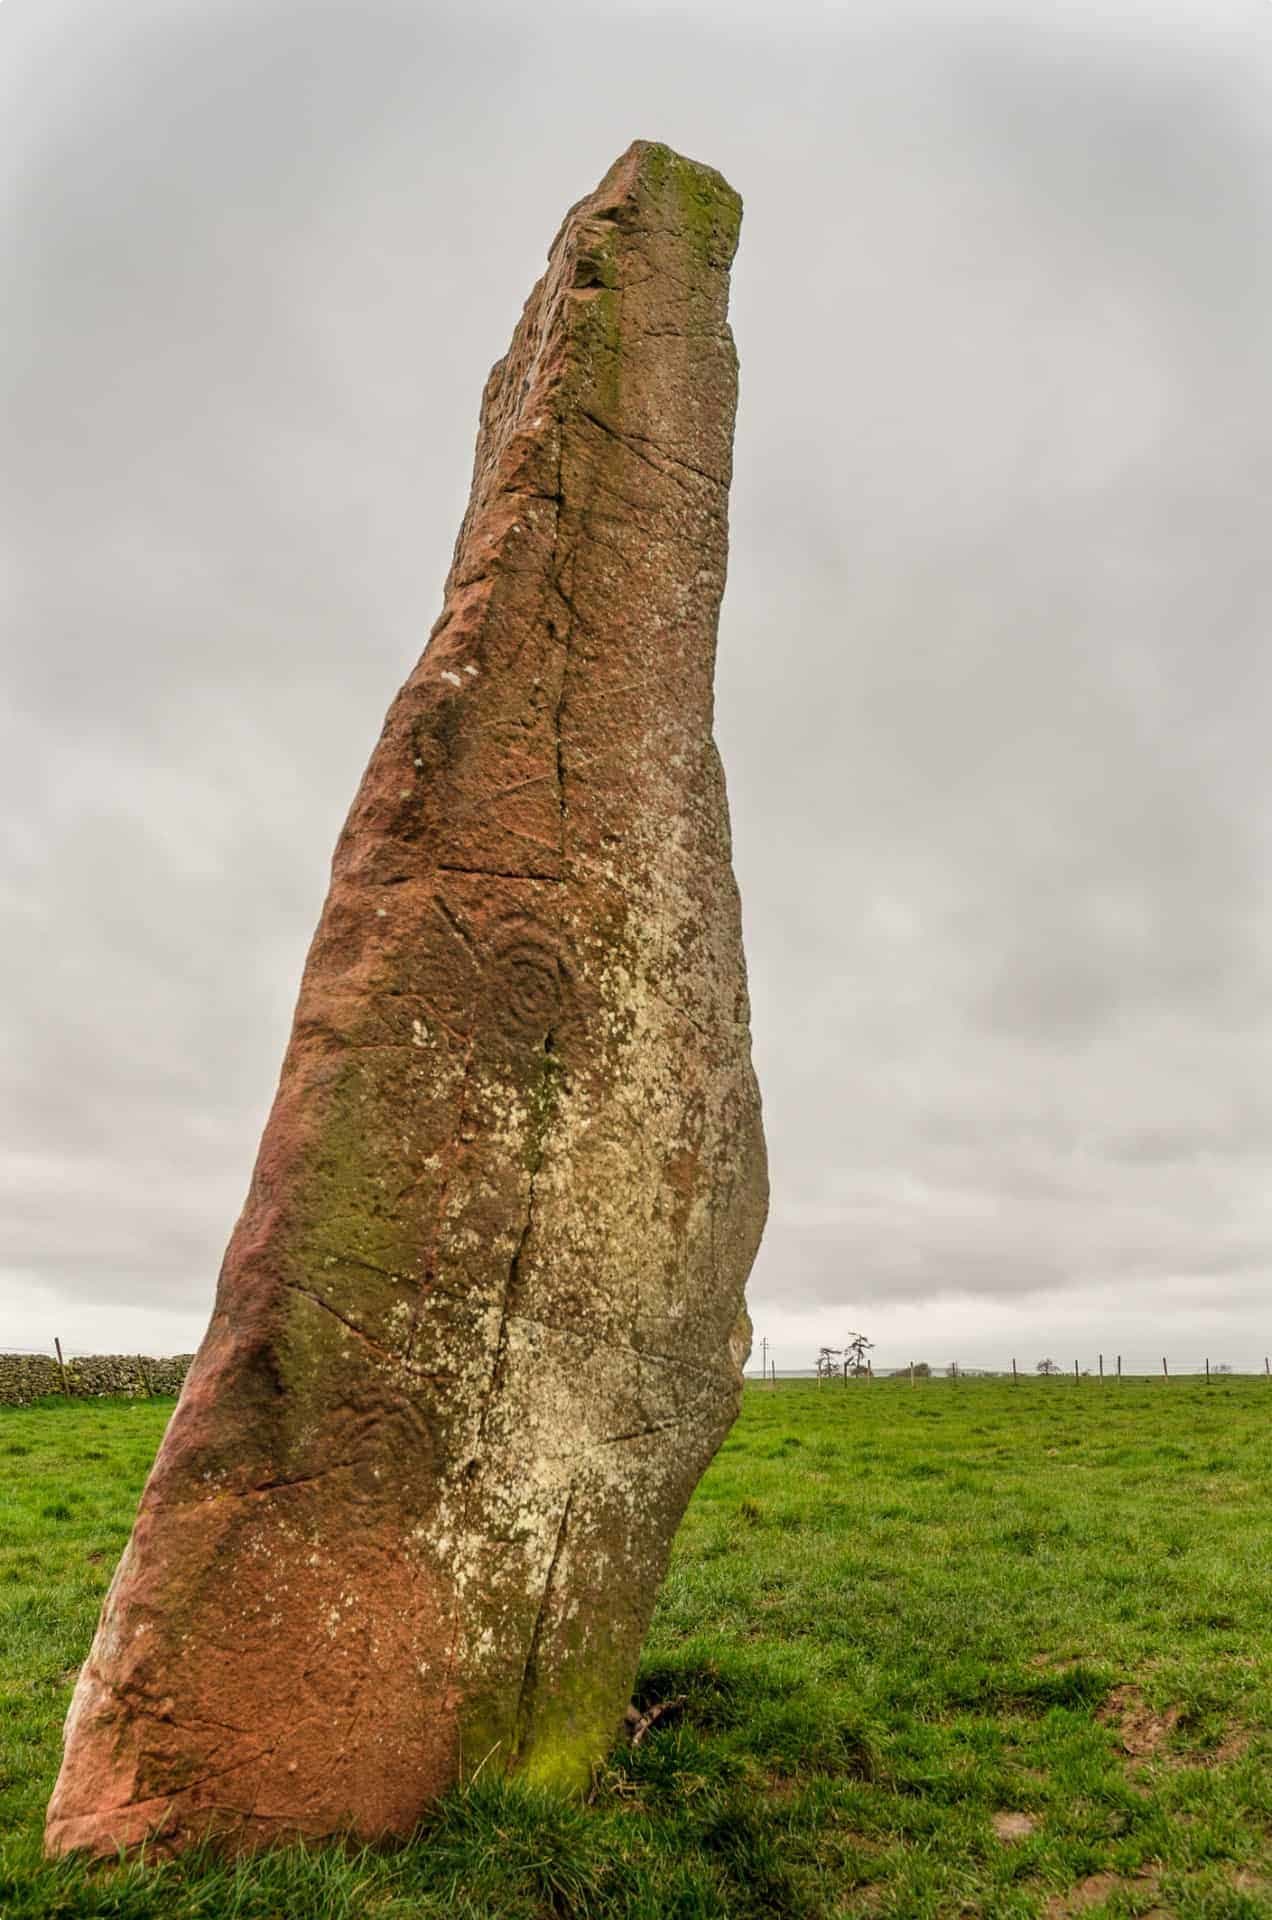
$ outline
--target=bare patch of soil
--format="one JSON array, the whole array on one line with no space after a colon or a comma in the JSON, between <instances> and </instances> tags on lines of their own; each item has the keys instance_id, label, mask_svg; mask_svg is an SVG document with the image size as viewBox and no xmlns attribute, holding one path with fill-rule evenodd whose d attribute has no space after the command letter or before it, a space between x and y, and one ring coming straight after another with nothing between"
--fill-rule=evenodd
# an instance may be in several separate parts
<instances>
[{"instance_id":1,"label":"bare patch of soil","mask_svg":"<svg viewBox=\"0 0 1272 1920\"><path fill-rule=\"evenodd\" d=\"M1149 1872L1129 1877L1104 1870L1089 1876L1065 1893L1052 1895L1043 1911L1043 1920L1071 1920L1103 1903L1119 1891L1137 1891L1150 1897L1156 1892L1157 1874ZM1166 1914L1164 1909L1154 1907L1143 1915L1141 1920L1153 1920Z\"/></svg>"},{"instance_id":2,"label":"bare patch of soil","mask_svg":"<svg viewBox=\"0 0 1272 1920\"><path fill-rule=\"evenodd\" d=\"M1141 1761L1158 1760L1172 1767L1196 1766L1221 1767L1239 1760L1249 1747L1252 1736L1250 1729L1238 1727L1231 1729L1215 1747L1195 1752L1165 1751L1182 1718L1182 1708L1170 1707L1159 1713L1148 1704L1138 1687L1129 1684L1116 1687L1097 1711L1096 1719L1115 1730L1122 1752L1130 1758Z\"/></svg>"},{"instance_id":3,"label":"bare patch of soil","mask_svg":"<svg viewBox=\"0 0 1272 1920\"><path fill-rule=\"evenodd\" d=\"M1229 1732L1218 1745L1203 1756L1203 1763L1210 1766L1221 1766L1230 1764L1243 1757L1251 1742L1252 1734L1249 1729L1237 1728Z\"/></svg>"},{"instance_id":4,"label":"bare patch of soil","mask_svg":"<svg viewBox=\"0 0 1272 1920\"><path fill-rule=\"evenodd\" d=\"M1181 1717L1181 1710L1172 1706L1160 1714L1150 1706L1138 1688L1132 1685L1116 1687L1097 1711L1096 1719L1115 1729L1122 1751L1132 1757L1141 1759L1155 1756L1170 1738Z\"/></svg>"},{"instance_id":5,"label":"bare patch of soil","mask_svg":"<svg viewBox=\"0 0 1272 1920\"><path fill-rule=\"evenodd\" d=\"M991 1825L997 1838L1006 1843L1013 1843L1029 1837L1035 1832L1039 1824L1037 1817L1026 1813L1014 1811L1002 1811L991 1815Z\"/></svg>"}]
</instances>

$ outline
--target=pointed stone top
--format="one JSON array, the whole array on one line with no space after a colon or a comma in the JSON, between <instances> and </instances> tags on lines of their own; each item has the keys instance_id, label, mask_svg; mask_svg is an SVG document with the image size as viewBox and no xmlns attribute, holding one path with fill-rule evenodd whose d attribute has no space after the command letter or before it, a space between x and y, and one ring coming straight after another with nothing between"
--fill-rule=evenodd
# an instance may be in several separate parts
<instances>
[{"instance_id":1,"label":"pointed stone top","mask_svg":"<svg viewBox=\"0 0 1272 1920\"><path fill-rule=\"evenodd\" d=\"M607 218L621 223L624 208L646 215L662 204L671 220L700 241L706 265L727 271L737 249L743 206L741 197L715 168L682 155L663 142L638 139L612 164L595 191L570 210L564 228L581 218Z\"/></svg>"}]
</instances>

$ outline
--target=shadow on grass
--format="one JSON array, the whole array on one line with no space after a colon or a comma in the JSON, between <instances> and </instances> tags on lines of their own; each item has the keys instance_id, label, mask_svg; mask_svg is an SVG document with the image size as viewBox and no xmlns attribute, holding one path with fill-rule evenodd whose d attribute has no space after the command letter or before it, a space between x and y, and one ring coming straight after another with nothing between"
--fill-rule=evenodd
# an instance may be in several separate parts
<instances>
[{"instance_id":1,"label":"shadow on grass","mask_svg":"<svg viewBox=\"0 0 1272 1920\"><path fill-rule=\"evenodd\" d=\"M227 1861L209 1849L194 1849L175 1862L134 1859L94 1867L77 1860L0 1867L0 1911L7 1920L290 1920L403 1920L445 1915L461 1920L754 1920L777 1914L796 1920L824 1920L813 1877L803 1872L778 1821L730 1767L704 1763L704 1750L688 1729L675 1741L652 1739L630 1757L640 1765L602 1780L590 1806L504 1779L483 1779L443 1800L413 1840L395 1848L292 1847ZM677 1808L661 1807L657 1827L645 1816L643 1787Z\"/></svg>"}]
</instances>

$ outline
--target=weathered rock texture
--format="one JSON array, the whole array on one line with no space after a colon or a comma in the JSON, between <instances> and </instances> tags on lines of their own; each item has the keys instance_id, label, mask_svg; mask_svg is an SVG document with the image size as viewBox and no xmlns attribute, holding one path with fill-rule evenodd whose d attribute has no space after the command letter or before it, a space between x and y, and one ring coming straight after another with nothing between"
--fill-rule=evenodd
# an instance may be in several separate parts
<instances>
[{"instance_id":1,"label":"weathered rock texture","mask_svg":"<svg viewBox=\"0 0 1272 1920\"><path fill-rule=\"evenodd\" d=\"M736 362L725 311L740 202L716 173L642 142L569 215L484 400L473 487L437 628L388 719L342 836L250 1194L226 1256L214 1316L156 1465L73 1702L47 1836L52 1849L112 1850L157 1835L170 1847L211 1830L232 1845L334 1833L400 1835L462 1770L506 1764L542 1781L581 1784L616 1732L675 1529L693 1487L735 1415L748 1336L742 1292L763 1225L766 1184L724 790L711 732L714 637L724 576Z\"/></svg>"}]
</instances>

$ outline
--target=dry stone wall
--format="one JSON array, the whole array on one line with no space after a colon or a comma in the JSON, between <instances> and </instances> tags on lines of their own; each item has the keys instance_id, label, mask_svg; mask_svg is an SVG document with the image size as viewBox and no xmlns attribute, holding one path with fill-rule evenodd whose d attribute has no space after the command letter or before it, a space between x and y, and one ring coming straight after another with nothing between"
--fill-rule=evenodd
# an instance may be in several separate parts
<instances>
[{"instance_id":1,"label":"dry stone wall","mask_svg":"<svg viewBox=\"0 0 1272 1920\"><path fill-rule=\"evenodd\" d=\"M0 1406L25 1406L49 1396L94 1397L120 1396L179 1395L194 1355L182 1355L164 1358L130 1355L91 1355L65 1359L65 1379L56 1359L48 1355L0 1353Z\"/></svg>"}]
</instances>

